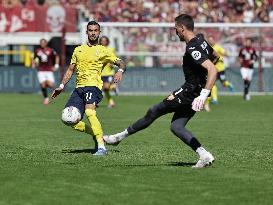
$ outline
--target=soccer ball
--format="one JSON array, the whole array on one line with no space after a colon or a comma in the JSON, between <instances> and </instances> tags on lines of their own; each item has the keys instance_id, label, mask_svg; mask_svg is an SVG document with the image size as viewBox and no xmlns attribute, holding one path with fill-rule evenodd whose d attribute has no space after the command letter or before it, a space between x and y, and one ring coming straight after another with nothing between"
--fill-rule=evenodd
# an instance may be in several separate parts
<instances>
[{"instance_id":1,"label":"soccer ball","mask_svg":"<svg viewBox=\"0 0 273 205\"><path fill-rule=\"evenodd\" d=\"M76 125L81 119L81 114L78 108L71 106L67 107L62 111L62 118L61 118L63 123L70 126Z\"/></svg>"}]
</instances>

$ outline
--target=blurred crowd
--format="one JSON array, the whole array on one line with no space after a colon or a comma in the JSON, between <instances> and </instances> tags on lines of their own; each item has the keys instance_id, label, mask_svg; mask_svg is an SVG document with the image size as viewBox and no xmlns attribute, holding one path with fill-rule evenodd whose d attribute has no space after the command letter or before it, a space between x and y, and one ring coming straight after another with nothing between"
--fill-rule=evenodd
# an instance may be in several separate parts
<instances>
[{"instance_id":1,"label":"blurred crowd","mask_svg":"<svg viewBox=\"0 0 273 205\"><path fill-rule=\"evenodd\" d=\"M87 20L94 19L103 22L169 22L173 22L174 17L183 12L187 13L193 16L196 22L273 22L273 0L228 0L230 1L222 0L0 0L1 4L5 7L12 7L18 5L24 5L28 3L36 3L37 5L52 4L60 3L67 6L71 6L77 8L79 12L79 20Z\"/></svg>"},{"instance_id":2,"label":"blurred crowd","mask_svg":"<svg viewBox=\"0 0 273 205\"><path fill-rule=\"evenodd\" d=\"M177 0L0 0L1 5L6 8L11 8L15 6L24 6L28 4L34 4L38 6L60 4L66 7L72 7L78 10L78 24L91 20L102 22L173 22L175 17L181 13L187 13L194 17L195 22L205 23L212 22L222 23L223 22L243 22L247 23L254 22L273 22L273 0ZM183 53L183 48L177 41L175 31L168 28L119 28L114 31L120 34L120 39L114 39L122 41L124 48L119 51L123 52L141 52L176 53ZM216 41L220 41L228 46L230 53L236 53L236 49L235 45L241 45L243 37L249 37L256 41L255 47L259 42L259 35L263 34L263 50L273 53L272 44L273 34L271 28L264 28L261 30L254 28L243 29L207 28L204 30L200 29L196 29L206 34L213 35ZM131 55L128 59L128 65L137 66L147 66L170 65L180 63L181 58L177 56L153 56L155 57L135 56ZM111 39L112 43L115 40Z\"/></svg>"}]
</instances>

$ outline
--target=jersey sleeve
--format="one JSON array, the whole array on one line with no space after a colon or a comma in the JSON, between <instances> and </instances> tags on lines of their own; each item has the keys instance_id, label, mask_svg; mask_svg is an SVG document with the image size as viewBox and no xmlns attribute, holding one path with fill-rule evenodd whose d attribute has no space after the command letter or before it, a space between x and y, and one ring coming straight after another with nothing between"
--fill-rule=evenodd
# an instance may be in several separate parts
<instances>
[{"instance_id":1,"label":"jersey sleeve","mask_svg":"<svg viewBox=\"0 0 273 205\"><path fill-rule=\"evenodd\" d=\"M224 55L226 52L226 51L223 47L219 46L218 49L218 51L216 50L220 55Z\"/></svg>"},{"instance_id":2,"label":"jersey sleeve","mask_svg":"<svg viewBox=\"0 0 273 205\"><path fill-rule=\"evenodd\" d=\"M76 51L76 50L75 48L71 58L70 64L77 64Z\"/></svg>"},{"instance_id":3,"label":"jersey sleeve","mask_svg":"<svg viewBox=\"0 0 273 205\"><path fill-rule=\"evenodd\" d=\"M200 46L202 45L197 45L193 46L189 46L187 50L188 54L189 53L196 64L202 64L205 60L209 59L208 52L209 47L204 49Z\"/></svg>"}]
</instances>

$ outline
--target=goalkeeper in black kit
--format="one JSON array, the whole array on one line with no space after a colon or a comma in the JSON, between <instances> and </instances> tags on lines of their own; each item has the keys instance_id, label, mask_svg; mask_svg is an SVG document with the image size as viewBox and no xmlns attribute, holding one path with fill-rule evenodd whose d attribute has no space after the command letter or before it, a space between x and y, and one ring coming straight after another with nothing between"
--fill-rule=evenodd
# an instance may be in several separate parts
<instances>
[{"instance_id":1,"label":"goalkeeper in black kit","mask_svg":"<svg viewBox=\"0 0 273 205\"><path fill-rule=\"evenodd\" d=\"M202 168L211 165L214 160L214 158L211 153L206 150L195 136L185 128L186 125L196 112L201 111L207 98L210 94L210 91L215 82L217 74L217 70L213 64L219 59L217 55L201 34L194 35L194 22L191 16L185 14L181 14L175 18L175 25L176 33L180 40L186 42L186 50L183 59L183 70L185 77L185 82L180 88L176 90L161 102L151 107L147 112L145 116L134 123L122 132L111 135L106 135L102 138L109 144L116 145L129 136L137 132L146 128L154 122L158 118L168 113L174 113L171 123L171 131L179 138L196 152L199 156L199 161L192 167L197 168Z\"/></svg>"}]
</instances>

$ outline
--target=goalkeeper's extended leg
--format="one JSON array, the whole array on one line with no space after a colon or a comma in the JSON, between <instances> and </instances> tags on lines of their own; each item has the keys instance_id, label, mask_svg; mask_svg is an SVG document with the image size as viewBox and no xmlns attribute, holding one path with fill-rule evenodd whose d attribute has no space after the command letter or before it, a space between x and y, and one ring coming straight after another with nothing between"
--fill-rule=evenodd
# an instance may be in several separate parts
<instances>
[{"instance_id":1,"label":"goalkeeper's extended leg","mask_svg":"<svg viewBox=\"0 0 273 205\"><path fill-rule=\"evenodd\" d=\"M171 112L170 106L169 108L166 104L167 103L162 102L154 106L149 109L144 117L138 120L123 131L122 132L111 135L106 135L103 137L105 141L109 144L116 145L121 141L128 136L133 134L148 127L150 125L158 118L163 115L167 114L167 113Z\"/></svg>"}]
</instances>

